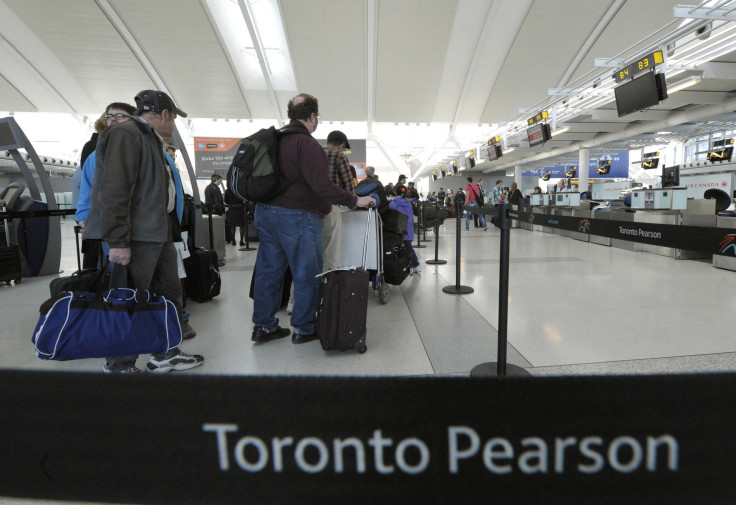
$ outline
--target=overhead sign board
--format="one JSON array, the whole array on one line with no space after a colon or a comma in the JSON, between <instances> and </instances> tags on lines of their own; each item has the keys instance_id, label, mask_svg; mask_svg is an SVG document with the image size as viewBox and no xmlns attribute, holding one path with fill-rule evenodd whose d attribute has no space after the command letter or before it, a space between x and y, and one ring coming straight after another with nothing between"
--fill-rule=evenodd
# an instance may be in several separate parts
<instances>
[{"instance_id":1,"label":"overhead sign board","mask_svg":"<svg viewBox=\"0 0 736 505\"><path fill-rule=\"evenodd\" d=\"M664 63L663 51L655 51L623 68L615 72L613 76L616 83L620 83L627 79L632 78L640 72L651 70L657 65Z\"/></svg>"}]
</instances>

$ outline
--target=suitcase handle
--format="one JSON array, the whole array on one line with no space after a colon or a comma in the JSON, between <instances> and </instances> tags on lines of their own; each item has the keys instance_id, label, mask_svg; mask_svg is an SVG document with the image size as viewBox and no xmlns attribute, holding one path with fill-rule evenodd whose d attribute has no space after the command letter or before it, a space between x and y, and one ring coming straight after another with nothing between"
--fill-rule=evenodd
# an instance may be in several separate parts
<instances>
[{"instance_id":1,"label":"suitcase handle","mask_svg":"<svg viewBox=\"0 0 736 505\"><path fill-rule=\"evenodd\" d=\"M362 268L364 272L367 268L367 256L369 233L370 235L371 214L377 211L372 206L368 208L366 230L364 240L364 244L362 258Z\"/></svg>"}]
</instances>

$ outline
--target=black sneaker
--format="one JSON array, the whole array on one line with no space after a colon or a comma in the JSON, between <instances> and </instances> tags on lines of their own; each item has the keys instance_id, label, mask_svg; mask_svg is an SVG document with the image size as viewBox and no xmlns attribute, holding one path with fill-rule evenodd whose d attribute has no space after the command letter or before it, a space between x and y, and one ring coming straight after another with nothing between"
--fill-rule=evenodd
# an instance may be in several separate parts
<instances>
[{"instance_id":1,"label":"black sneaker","mask_svg":"<svg viewBox=\"0 0 736 505\"><path fill-rule=\"evenodd\" d=\"M309 342L318 339L318 335L316 330L310 334L306 334L295 332L292 336L292 344L301 344Z\"/></svg>"},{"instance_id":2,"label":"black sneaker","mask_svg":"<svg viewBox=\"0 0 736 505\"><path fill-rule=\"evenodd\" d=\"M263 327L258 326L254 328L252 335L252 341L259 343L264 343L276 339L282 338L288 336L291 332L289 329L278 327L274 330L270 332Z\"/></svg>"}]
</instances>

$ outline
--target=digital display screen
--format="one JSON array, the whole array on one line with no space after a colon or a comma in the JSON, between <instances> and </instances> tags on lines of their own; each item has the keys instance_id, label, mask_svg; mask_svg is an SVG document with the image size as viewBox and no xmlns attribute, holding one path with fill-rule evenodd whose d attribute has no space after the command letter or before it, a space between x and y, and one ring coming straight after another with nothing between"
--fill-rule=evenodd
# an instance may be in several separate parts
<instances>
[{"instance_id":1,"label":"digital display screen","mask_svg":"<svg viewBox=\"0 0 736 505\"><path fill-rule=\"evenodd\" d=\"M614 89L615 96L618 114L619 117L648 108L660 103L660 93L658 90L657 78L655 72L648 72L634 79L619 86Z\"/></svg>"},{"instance_id":2,"label":"digital display screen","mask_svg":"<svg viewBox=\"0 0 736 505\"><path fill-rule=\"evenodd\" d=\"M497 160L500 156L500 149L497 145L493 145L488 147L488 161L493 161Z\"/></svg>"},{"instance_id":3,"label":"digital display screen","mask_svg":"<svg viewBox=\"0 0 736 505\"><path fill-rule=\"evenodd\" d=\"M545 143L543 124L536 124L527 130L527 134L530 147L531 147Z\"/></svg>"}]
</instances>

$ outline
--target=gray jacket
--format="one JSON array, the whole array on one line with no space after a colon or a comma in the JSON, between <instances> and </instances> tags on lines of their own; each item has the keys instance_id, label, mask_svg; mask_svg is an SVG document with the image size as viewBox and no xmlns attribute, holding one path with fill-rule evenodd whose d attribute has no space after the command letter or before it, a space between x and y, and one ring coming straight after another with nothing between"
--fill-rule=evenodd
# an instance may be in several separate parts
<instances>
[{"instance_id":1,"label":"gray jacket","mask_svg":"<svg viewBox=\"0 0 736 505\"><path fill-rule=\"evenodd\" d=\"M95 170L90 201L90 210L83 236L88 239L104 239L112 249L129 247L131 241L150 242L166 242L172 240L172 227L167 209L169 177L161 141L151 126L139 117L132 117L127 121L107 128L98 138Z\"/></svg>"}]
</instances>

